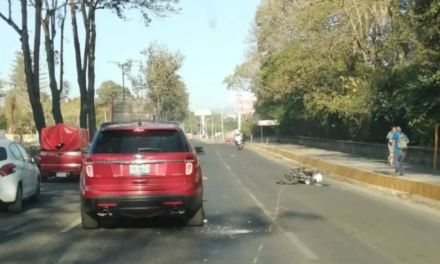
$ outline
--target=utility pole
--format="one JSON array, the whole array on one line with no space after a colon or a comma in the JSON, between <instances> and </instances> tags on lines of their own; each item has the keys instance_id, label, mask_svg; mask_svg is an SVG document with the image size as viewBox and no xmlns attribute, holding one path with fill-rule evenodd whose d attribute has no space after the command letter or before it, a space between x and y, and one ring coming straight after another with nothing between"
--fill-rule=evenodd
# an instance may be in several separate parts
<instances>
[{"instance_id":1,"label":"utility pole","mask_svg":"<svg viewBox=\"0 0 440 264\"><path fill-rule=\"evenodd\" d=\"M212 116L211 123L211 136L213 142L214 140L214 128L213 124L214 116Z\"/></svg>"},{"instance_id":2,"label":"utility pole","mask_svg":"<svg viewBox=\"0 0 440 264\"><path fill-rule=\"evenodd\" d=\"M161 116L161 106L159 102L159 98L157 94L158 86L154 86L152 87L154 90L154 95L153 93L155 100L156 101L152 103L156 106L153 107L155 108L154 111L156 116L159 116L159 119L161 119L160 114Z\"/></svg>"},{"instance_id":3,"label":"utility pole","mask_svg":"<svg viewBox=\"0 0 440 264\"><path fill-rule=\"evenodd\" d=\"M221 116L221 127L222 139L224 142L225 137L224 139L224 110L223 99L222 101Z\"/></svg>"},{"instance_id":4,"label":"utility pole","mask_svg":"<svg viewBox=\"0 0 440 264\"><path fill-rule=\"evenodd\" d=\"M131 61L128 61L123 63L121 62L112 61L108 62L111 63L116 64L120 69L121 67L122 75L122 91L123 99L125 102L125 67L129 65L130 65Z\"/></svg>"}]
</instances>

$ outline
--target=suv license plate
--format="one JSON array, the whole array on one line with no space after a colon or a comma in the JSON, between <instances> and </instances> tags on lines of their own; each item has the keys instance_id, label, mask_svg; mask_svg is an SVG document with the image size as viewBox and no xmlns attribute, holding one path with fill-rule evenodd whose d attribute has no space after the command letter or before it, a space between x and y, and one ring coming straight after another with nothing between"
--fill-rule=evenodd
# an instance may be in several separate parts
<instances>
[{"instance_id":1,"label":"suv license plate","mask_svg":"<svg viewBox=\"0 0 440 264\"><path fill-rule=\"evenodd\" d=\"M150 165L148 164L133 164L129 165L129 174L132 175L146 175L150 174Z\"/></svg>"}]
</instances>

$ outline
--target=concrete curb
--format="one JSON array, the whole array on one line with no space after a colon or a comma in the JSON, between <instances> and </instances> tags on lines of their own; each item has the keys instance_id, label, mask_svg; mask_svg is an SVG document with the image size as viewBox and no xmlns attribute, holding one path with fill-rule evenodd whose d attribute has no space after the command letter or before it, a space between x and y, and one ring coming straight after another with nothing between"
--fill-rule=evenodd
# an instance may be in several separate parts
<instances>
[{"instance_id":1,"label":"concrete curb","mask_svg":"<svg viewBox=\"0 0 440 264\"><path fill-rule=\"evenodd\" d=\"M274 154L311 166L339 176L360 182L378 186L385 188L404 192L409 194L409 196L416 195L431 199L440 201L440 185L437 185L428 183L413 181L404 178L394 177L356 169L335 164L312 158L305 156L297 155L291 152L267 146L255 144L250 144L252 147L261 149Z\"/></svg>"}]
</instances>

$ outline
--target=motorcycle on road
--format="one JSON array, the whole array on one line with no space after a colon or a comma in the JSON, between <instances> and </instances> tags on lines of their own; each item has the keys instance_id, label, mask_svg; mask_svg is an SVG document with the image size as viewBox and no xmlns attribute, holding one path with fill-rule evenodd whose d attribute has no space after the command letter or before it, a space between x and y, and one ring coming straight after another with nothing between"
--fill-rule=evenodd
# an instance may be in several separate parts
<instances>
[{"instance_id":1,"label":"motorcycle on road","mask_svg":"<svg viewBox=\"0 0 440 264\"><path fill-rule=\"evenodd\" d=\"M237 142L236 140L235 148L238 150L243 150L244 146L244 145L242 141L243 140L238 140Z\"/></svg>"}]
</instances>

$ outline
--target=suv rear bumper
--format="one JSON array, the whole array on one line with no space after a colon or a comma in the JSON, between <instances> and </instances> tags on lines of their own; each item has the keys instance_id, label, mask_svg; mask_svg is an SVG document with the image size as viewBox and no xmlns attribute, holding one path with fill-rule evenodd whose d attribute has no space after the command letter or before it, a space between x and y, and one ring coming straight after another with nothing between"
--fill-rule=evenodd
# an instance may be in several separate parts
<instances>
[{"instance_id":1,"label":"suv rear bumper","mask_svg":"<svg viewBox=\"0 0 440 264\"><path fill-rule=\"evenodd\" d=\"M81 198L82 210L90 214L101 213L105 210L108 210L109 214L117 214L122 216L137 217L151 217L159 215L178 215L183 214L187 211L197 211L202 205L202 195L187 196L181 195L154 195L152 196L102 196L94 198Z\"/></svg>"}]
</instances>

